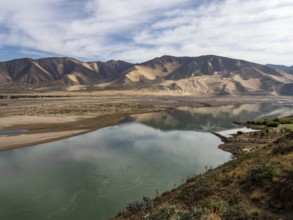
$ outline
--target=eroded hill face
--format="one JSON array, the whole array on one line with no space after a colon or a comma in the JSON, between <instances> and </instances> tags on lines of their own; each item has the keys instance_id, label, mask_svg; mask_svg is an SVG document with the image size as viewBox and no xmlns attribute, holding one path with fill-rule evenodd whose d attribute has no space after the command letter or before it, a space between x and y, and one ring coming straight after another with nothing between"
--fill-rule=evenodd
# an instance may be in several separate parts
<instances>
[{"instance_id":1,"label":"eroded hill face","mask_svg":"<svg viewBox=\"0 0 293 220\"><path fill-rule=\"evenodd\" d=\"M293 75L286 71L272 68L267 66L240 60L210 55L209 56L191 57L180 57L164 56L139 64L133 64L122 61L94 62L83 62L70 58L47 58L35 60L26 58L0 63L0 84L15 83L43 86L42 85L50 86L59 85L69 88L70 86L91 85L93 89L137 89L143 91L170 94L205 95L227 95L250 94L263 94L274 95L278 94L293 95L292 91Z\"/></svg>"},{"instance_id":2,"label":"eroded hill face","mask_svg":"<svg viewBox=\"0 0 293 220\"><path fill-rule=\"evenodd\" d=\"M186 94L206 95L207 94L214 95L260 94L278 94L285 83L292 82L293 77L284 71L278 71L269 67L241 60L237 60L228 58L215 56L189 57L176 57L164 56L147 62L137 65L125 75L124 83L127 85L151 84L150 89L160 91L177 91Z\"/></svg>"}]
</instances>

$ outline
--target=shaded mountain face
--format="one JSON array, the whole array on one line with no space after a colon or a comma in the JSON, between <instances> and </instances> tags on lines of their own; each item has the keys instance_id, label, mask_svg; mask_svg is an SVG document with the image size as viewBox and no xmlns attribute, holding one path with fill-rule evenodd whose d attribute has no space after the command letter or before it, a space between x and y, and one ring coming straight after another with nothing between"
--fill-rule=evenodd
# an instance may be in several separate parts
<instances>
[{"instance_id":1,"label":"shaded mountain face","mask_svg":"<svg viewBox=\"0 0 293 220\"><path fill-rule=\"evenodd\" d=\"M272 64L268 64L265 66L267 66L274 69L279 70L293 70L293 66L278 65Z\"/></svg>"},{"instance_id":2,"label":"shaded mountain face","mask_svg":"<svg viewBox=\"0 0 293 220\"><path fill-rule=\"evenodd\" d=\"M30 84L55 83L61 83L65 85L81 85L92 84L103 81L112 80L120 76L118 75L132 66L132 64L122 61L94 62L83 62L70 58L45 58L36 60L25 58L0 63L0 83L14 82Z\"/></svg>"},{"instance_id":3,"label":"shaded mountain face","mask_svg":"<svg viewBox=\"0 0 293 220\"><path fill-rule=\"evenodd\" d=\"M138 64L133 64L122 61L94 62L83 62L70 58L47 58L34 60L26 58L4 62L0 62L0 84L6 84L13 83L45 86L61 85L65 87L76 85L93 85L100 89L138 89L154 92L177 93L195 95L227 95L250 94L285 94L293 95L291 87L293 82L293 76L286 71L273 68L268 66L230 58L208 55L209 56L191 57L182 57L164 56L150 60L146 62Z\"/></svg>"},{"instance_id":4,"label":"shaded mountain face","mask_svg":"<svg viewBox=\"0 0 293 220\"><path fill-rule=\"evenodd\" d=\"M293 83L287 83L289 84L285 84L282 88L280 92L281 95L290 96L292 96L293 94Z\"/></svg>"},{"instance_id":5,"label":"shaded mountain face","mask_svg":"<svg viewBox=\"0 0 293 220\"><path fill-rule=\"evenodd\" d=\"M283 72L293 75L293 66L276 65L272 64L268 64L265 66L267 66L276 70L280 72Z\"/></svg>"}]
</instances>

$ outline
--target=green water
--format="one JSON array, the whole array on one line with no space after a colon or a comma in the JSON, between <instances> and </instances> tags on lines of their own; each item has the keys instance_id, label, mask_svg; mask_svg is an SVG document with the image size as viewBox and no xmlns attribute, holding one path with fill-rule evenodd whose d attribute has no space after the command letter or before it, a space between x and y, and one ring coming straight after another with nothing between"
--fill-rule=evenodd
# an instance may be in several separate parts
<instances>
[{"instance_id":1,"label":"green water","mask_svg":"<svg viewBox=\"0 0 293 220\"><path fill-rule=\"evenodd\" d=\"M216 147L221 143L218 138L204 130L211 127L217 130L223 130L236 127L230 122L224 122L227 118L219 118L220 114L211 113L206 111L220 111L212 108L205 111L204 115L213 115L213 117L206 116L206 120L197 121L203 113L199 110L169 112L163 113L169 115L141 115L141 118L127 123L102 129L83 135L59 141L11 151L0 152L0 219L9 220L41 220L45 219L64 220L101 220L109 218L125 207L126 201L140 200L144 195L155 196L157 191L161 193L178 185L187 177L205 171L205 166L215 167L229 159L230 154L220 150ZM238 116L232 118L239 118L243 117L242 111L237 111ZM167 131L163 129L159 126L168 127ZM183 129L184 119L187 128ZM224 112L230 112L226 108ZM155 124L152 127L150 121ZM156 118L158 124L154 123Z\"/></svg>"}]
</instances>

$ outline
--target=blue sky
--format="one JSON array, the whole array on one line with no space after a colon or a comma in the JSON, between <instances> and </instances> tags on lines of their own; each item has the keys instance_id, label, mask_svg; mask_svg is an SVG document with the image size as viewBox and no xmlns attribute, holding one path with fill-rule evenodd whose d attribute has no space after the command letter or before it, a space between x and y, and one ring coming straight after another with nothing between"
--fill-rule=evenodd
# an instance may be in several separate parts
<instances>
[{"instance_id":1,"label":"blue sky","mask_svg":"<svg viewBox=\"0 0 293 220\"><path fill-rule=\"evenodd\" d=\"M243 59L259 63L269 63L293 65L293 0L287 0L187 0L8 0L0 0L0 60L4 61L16 58L25 57L37 58L51 56L67 56L87 61L117 59L135 62L143 61L164 55L185 56L197 56L211 54Z\"/></svg>"}]
</instances>

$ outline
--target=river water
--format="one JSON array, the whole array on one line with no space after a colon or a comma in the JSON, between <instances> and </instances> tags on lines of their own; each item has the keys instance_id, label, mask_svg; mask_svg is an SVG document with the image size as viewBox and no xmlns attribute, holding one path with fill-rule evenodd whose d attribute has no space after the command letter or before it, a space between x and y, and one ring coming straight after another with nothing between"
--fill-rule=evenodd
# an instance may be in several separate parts
<instances>
[{"instance_id":1,"label":"river water","mask_svg":"<svg viewBox=\"0 0 293 220\"><path fill-rule=\"evenodd\" d=\"M292 106L266 104L268 105L249 105L229 106L213 108L182 108L163 112L129 116L122 124L97 130L93 132L63 140L0 153L0 219L19 220L49 219L60 220L98 220L108 219L124 208L127 201L140 200L145 195L153 197L182 183L186 178L205 171L208 167L215 167L229 160L230 154L217 148L221 140L207 131L209 130L223 132L238 127L231 122L235 120L250 120L269 116L273 117L290 113Z\"/></svg>"}]
</instances>

